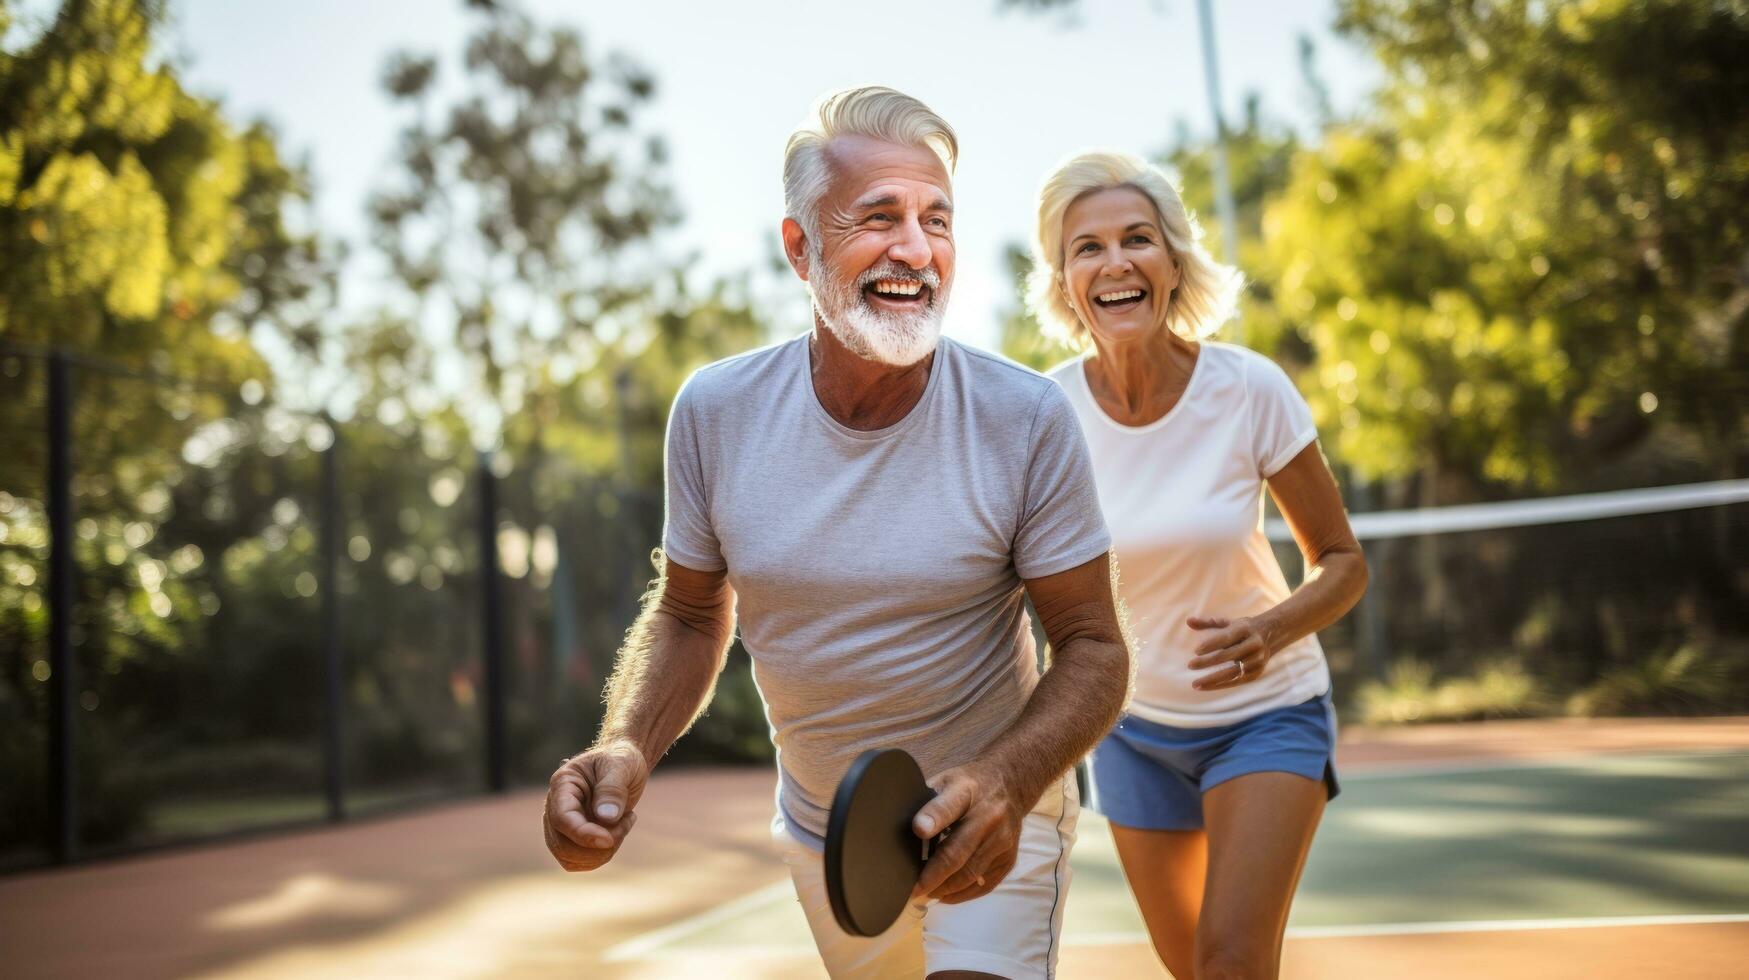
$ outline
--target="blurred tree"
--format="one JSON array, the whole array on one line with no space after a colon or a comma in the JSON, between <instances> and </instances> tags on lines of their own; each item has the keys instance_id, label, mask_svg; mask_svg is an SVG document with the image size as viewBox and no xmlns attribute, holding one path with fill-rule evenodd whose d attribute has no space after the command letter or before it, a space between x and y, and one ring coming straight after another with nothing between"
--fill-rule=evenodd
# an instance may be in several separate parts
<instances>
[{"instance_id":1,"label":"blurred tree","mask_svg":"<svg viewBox=\"0 0 1749 980\"><path fill-rule=\"evenodd\" d=\"M87 788L83 831L93 841L126 834L151 802L140 793L137 763L153 757L155 723L203 691L187 667L206 644L222 586L213 572L213 530L223 523L269 526L278 460L258 459L235 497L225 491L210 512L193 493L205 474L194 458L213 460L246 430L227 417L268 393L273 381L254 341L271 331L295 350L307 350L332 268L318 239L293 231L287 217L308 199L303 174L281 160L272 129L260 123L238 128L212 102L185 91L160 47L166 6L151 0L67 0L27 20L12 3L0 1L0 342L99 356L133 371L201 378L205 386L118 379L112 372L75 369L74 456L76 611L72 625L81 664L78 699L90 722L81 729L79 780ZM45 387L41 361L0 357L0 428L10 437L0 457L0 716L19 723L6 732L5 780L40 778L47 671L40 644L46 632ZM0 822L0 851L30 839L42 815L13 809Z\"/></svg>"},{"instance_id":2,"label":"blurred tree","mask_svg":"<svg viewBox=\"0 0 1749 980\"><path fill-rule=\"evenodd\" d=\"M1560 4L1350 0L1338 26L1372 46L1388 72L1375 112L1335 129L1294 163L1291 184L1267 208L1265 274L1276 280L1276 314L1311 342L1319 360L1308 393L1342 456L1370 474L1423 474L1422 501L1474 498L1488 485L1549 487L1612 481L1603 468L1648 439L1655 419L1667 419L1666 434L1698 439L1713 476L1741 472L1749 359L1740 328L1749 306L1749 130L1739 118L1749 99L1749 6L1653 0ZM1648 66L1664 66L1657 84L1647 84Z\"/></svg>"},{"instance_id":3,"label":"blurred tree","mask_svg":"<svg viewBox=\"0 0 1749 980\"><path fill-rule=\"evenodd\" d=\"M308 197L303 175L280 160L271 128L259 122L238 132L214 102L187 93L155 47L165 8L154 0L66 0L45 30L16 50L0 50L0 338L92 352L123 362L217 379L267 378L249 336L263 326L306 341L317 312L312 305L325 281L324 257L317 238L288 231L284 212ZM0 18L10 22L9 5L0 1Z\"/></svg>"},{"instance_id":4,"label":"blurred tree","mask_svg":"<svg viewBox=\"0 0 1749 980\"><path fill-rule=\"evenodd\" d=\"M678 216L661 171L667 152L659 137L639 135L634 117L655 92L654 78L622 56L591 59L576 29L540 25L508 3L473 3L481 23L465 45L464 73L454 103L441 109L438 59L398 53L385 66L384 87L413 117L401 135L399 169L371 202L375 241L410 300L411 321L444 336L442 350L458 352L465 364L464 409L486 440L494 439L545 377L565 383L599 363L606 348L619 344L642 345L639 321L649 315L657 264L647 247L655 233Z\"/></svg>"},{"instance_id":5,"label":"blurred tree","mask_svg":"<svg viewBox=\"0 0 1749 980\"><path fill-rule=\"evenodd\" d=\"M1074 351L1045 334L1036 318L1028 307L1025 299L1026 279L1033 267L1031 251L1027 246L1011 242L1004 249L1004 258L1015 293L1015 299L1001 311L998 338L998 349L1006 356L1039 371L1044 371L1076 355Z\"/></svg>"},{"instance_id":6,"label":"blurred tree","mask_svg":"<svg viewBox=\"0 0 1749 980\"><path fill-rule=\"evenodd\" d=\"M532 779L592 737L600 683L652 571L648 555L660 538L663 437L668 407L689 371L710 360L755 346L768 332L743 283L719 283L698 293L653 248L658 234L680 216L663 173L668 152L659 138L641 132L637 118L656 91L653 77L619 54L592 58L578 30L536 22L511 3L470 3L478 16L459 78L446 88L439 58L402 53L388 59L383 86L407 111L398 167L371 203L374 244L387 260L401 294L352 343L363 371L358 413L412 432L430 401L434 376L460 377L441 396L454 404L476 444L495 447L501 507L498 525L517 637L512 741L517 772ZM744 754L746 744L767 745L756 698L730 697L699 735L703 755ZM386 660L362 671L376 689L392 690L405 672ZM743 663L725 681L725 690L745 692Z\"/></svg>"}]
</instances>

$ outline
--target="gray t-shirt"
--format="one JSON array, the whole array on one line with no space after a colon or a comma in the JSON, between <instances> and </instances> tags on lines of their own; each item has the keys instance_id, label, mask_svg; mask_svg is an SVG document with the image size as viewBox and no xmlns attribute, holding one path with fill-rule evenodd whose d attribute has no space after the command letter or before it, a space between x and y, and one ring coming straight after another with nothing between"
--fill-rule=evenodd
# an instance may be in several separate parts
<instances>
[{"instance_id":1,"label":"gray t-shirt","mask_svg":"<svg viewBox=\"0 0 1749 980\"><path fill-rule=\"evenodd\" d=\"M665 551L670 560L699 571L725 569L737 596L740 637L751 658L778 754L779 804L788 824L804 842L819 846L835 786L858 754L870 748L901 747L915 756L927 776L972 760L1017 718L1039 677L1022 581L1075 568L1110 549L1083 437L1065 393L1043 375L943 337L922 399L903 420L879 431L857 431L839 424L820 406L812 386L807 335L706 366L689 379L673 404L667 438Z\"/></svg>"}]
</instances>

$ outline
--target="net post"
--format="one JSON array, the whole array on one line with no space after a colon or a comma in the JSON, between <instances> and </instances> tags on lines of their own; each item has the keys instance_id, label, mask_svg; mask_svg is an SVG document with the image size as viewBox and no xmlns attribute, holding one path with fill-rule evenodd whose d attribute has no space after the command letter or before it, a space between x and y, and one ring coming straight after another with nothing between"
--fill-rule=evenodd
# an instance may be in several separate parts
<instances>
[{"instance_id":1,"label":"net post","mask_svg":"<svg viewBox=\"0 0 1749 980\"><path fill-rule=\"evenodd\" d=\"M323 420L333 435L322 455L321 482L321 583L325 681L324 698L324 781L328 820L338 822L345 818L344 783L344 663L339 579L341 528L344 520L339 489L339 475L341 443L339 430L332 418L324 414Z\"/></svg>"},{"instance_id":2,"label":"net post","mask_svg":"<svg viewBox=\"0 0 1749 980\"><path fill-rule=\"evenodd\" d=\"M76 595L71 484L73 439L71 426L72 378L67 356L56 350L48 358L48 452L47 495L50 545L49 564L49 652L50 674L48 761L51 789L50 848L56 863L71 863L78 859L78 809L76 764L75 659L72 618Z\"/></svg>"},{"instance_id":3,"label":"net post","mask_svg":"<svg viewBox=\"0 0 1749 980\"><path fill-rule=\"evenodd\" d=\"M481 589L482 597L483 657L485 761L487 785L490 792L501 793L507 790L507 751L503 635L503 615L496 531L498 505L497 480L492 468L492 455L488 450L478 453L477 470L480 490L479 537Z\"/></svg>"}]
</instances>

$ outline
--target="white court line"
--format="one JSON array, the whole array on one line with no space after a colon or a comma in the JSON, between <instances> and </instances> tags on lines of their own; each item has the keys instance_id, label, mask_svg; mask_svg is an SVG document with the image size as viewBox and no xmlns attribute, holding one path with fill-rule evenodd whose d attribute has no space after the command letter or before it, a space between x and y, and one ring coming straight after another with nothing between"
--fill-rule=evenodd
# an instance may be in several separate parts
<instances>
[{"instance_id":1,"label":"white court line","mask_svg":"<svg viewBox=\"0 0 1749 980\"><path fill-rule=\"evenodd\" d=\"M1532 919L1405 923L1345 926L1300 927L1287 929L1287 939L1351 938L1402 935L1420 935L1486 932L1694 925L1749 922L1749 913L1722 913L1718 914L1683 914Z\"/></svg>"},{"instance_id":2,"label":"white court line","mask_svg":"<svg viewBox=\"0 0 1749 980\"><path fill-rule=\"evenodd\" d=\"M1288 928L1287 938L1323 938L1538 929L1670 925L1749 921L1749 915L1724 914L1720 915L1686 915L1382 924L1349 926ZM608 962L695 955L706 949L661 950L668 945L794 894L791 882L782 881L669 925L637 936L609 948L602 957ZM1745 750L1725 748L1646 753L1625 752L1484 763L1463 762L1397 766L1357 767L1341 772L1342 781L1546 768L1585 768L1616 759L1647 759L1738 754ZM1094 933L1065 938L1066 946L1119 945L1149 941L1143 932L1129 933ZM814 951L812 946L767 944L709 948L739 955L794 955Z\"/></svg>"},{"instance_id":3,"label":"white court line","mask_svg":"<svg viewBox=\"0 0 1749 980\"><path fill-rule=\"evenodd\" d=\"M1447 921L1292 927L1286 930L1286 940L1304 940L1499 932L1545 931L1573 929L1749 923L1749 913L1720 913L1716 914L1683 914L1502 920ZM1149 941L1146 932L1126 932L1089 933L1065 938L1066 946L1101 946L1143 944Z\"/></svg>"},{"instance_id":4,"label":"white court line","mask_svg":"<svg viewBox=\"0 0 1749 980\"><path fill-rule=\"evenodd\" d=\"M1483 761L1467 760L1444 762L1368 764L1356 763L1339 768L1338 775L1341 782L1405 778L1440 775L1460 775L1543 769L1605 769L1616 763L1655 761L1663 759L1715 758L1749 754L1749 747L1708 747L1704 748L1643 751L1630 748L1556 754L1524 758L1509 758Z\"/></svg>"},{"instance_id":5,"label":"white court line","mask_svg":"<svg viewBox=\"0 0 1749 980\"><path fill-rule=\"evenodd\" d=\"M1286 932L1286 940L1305 940L1475 933L1544 931L1598 928L1619 928L1749 923L1749 913L1722 913L1503 920L1489 920L1368 924L1345 926L1290 927ZM732 956L755 957L779 957L809 955L815 952L812 945L759 943L753 944L672 949L643 948L634 957L617 953L631 943L611 950L607 959L673 960ZM1064 947L1098 947L1148 944L1149 938L1143 931L1090 933L1064 936Z\"/></svg>"},{"instance_id":6,"label":"white court line","mask_svg":"<svg viewBox=\"0 0 1749 980\"><path fill-rule=\"evenodd\" d=\"M794 886L789 880L781 881L665 927L645 933L609 948L604 954L603 961L614 962L644 958L656 949L771 903L781 898L794 896Z\"/></svg>"}]
</instances>

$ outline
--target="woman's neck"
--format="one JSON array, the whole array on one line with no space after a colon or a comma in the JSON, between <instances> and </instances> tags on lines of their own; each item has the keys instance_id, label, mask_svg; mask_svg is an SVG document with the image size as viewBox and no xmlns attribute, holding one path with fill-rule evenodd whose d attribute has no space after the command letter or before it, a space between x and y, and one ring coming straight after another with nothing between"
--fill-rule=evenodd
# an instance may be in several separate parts
<instances>
[{"instance_id":1,"label":"woman's neck","mask_svg":"<svg viewBox=\"0 0 1749 980\"><path fill-rule=\"evenodd\" d=\"M1177 403L1187 388L1200 352L1200 344L1184 340L1168 328L1162 327L1146 339L1132 343L1106 344L1094 338L1095 356L1085 362L1084 369L1089 388L1099 407L1117 423L1132 426L1143 426L1164 417Z\"/></svg>"}]
</instances>

